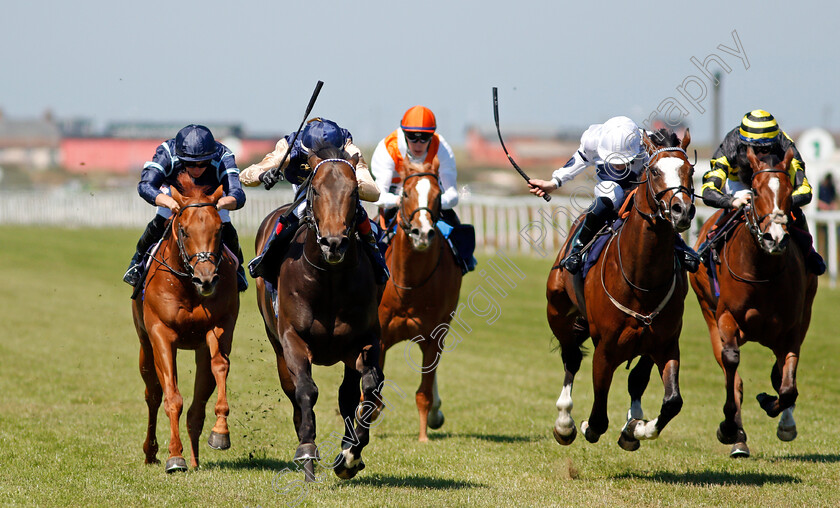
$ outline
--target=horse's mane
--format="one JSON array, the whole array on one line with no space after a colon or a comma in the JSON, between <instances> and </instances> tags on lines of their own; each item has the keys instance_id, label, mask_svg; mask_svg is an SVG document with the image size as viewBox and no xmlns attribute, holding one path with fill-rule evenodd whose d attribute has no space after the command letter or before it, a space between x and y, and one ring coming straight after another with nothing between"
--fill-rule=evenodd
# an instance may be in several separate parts
<instances>
[{"instance_id":1,"label":"horse's mane","mask_svg":"<svg viewBox=\"0 0 840 508\"><path fill-rule=\"evenodd\" d=\"M656 147L663 148L676 147L680 146L680 140L676 133L666 128L660 128L659 130L653 131L649 137Z\"/></svg>"},{"instance_id":2,"label":"horse's mane","mask_svg":"<svg viewBox=\"0 0 840 508\"><path fill-rule=\"evenodd\" d=\"M196 184L192 177L188 174L186 170L182 170L178 175L176 179L176 187L181 194L186 197L197 198L212 195L215 189L212 189L208 186L200 185Z\"/></svg>"}]
</instances>

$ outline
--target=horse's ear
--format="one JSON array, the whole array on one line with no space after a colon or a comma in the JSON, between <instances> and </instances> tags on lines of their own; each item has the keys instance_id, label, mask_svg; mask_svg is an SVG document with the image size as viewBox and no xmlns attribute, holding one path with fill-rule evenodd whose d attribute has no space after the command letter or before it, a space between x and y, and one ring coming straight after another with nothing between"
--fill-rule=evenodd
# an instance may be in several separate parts
<instances>
[{"instance_id":1,"label":"horse's ear","mask_svg":"<svg viewBox=\"0 0 840 508\"><path fill-rule=\"evenodd\" d=\"M747 158L751 166L754 170L757 170L758 166L758 161L753 148L750 145L747 150Z\"/></svg>"},{"instance_id":2,"label":"horse's ear","mask_svg":"<svg viewBox=\"0 0 840 508\"><path fill-rule=\"evenodd\" d=\"M308 160L309 167L314 169L321 161L321 159L315 154L313 153L309 155Z\"/></svg>"},{"instance_id":3,"label":"horse's ear","mask_svg":"<svg viewBox=\"0 0 840 508\"><path fill-rule=\"evenodd\" d=\"M656 148L654 144L648 135L647 132L643 131L642 134L642 139L643 143L645 146L648 153L653 153L656 149Z\"/></svg>"},{"instance_id":4,"label":"horse's ear","mask_svg":"<svg viewBox=\"0 0 840 508\"><path fill-rule=\"evenodd\" d=\"M435 173L439 173L440 162L439 157L435 156L431 164L431 171Z\"/></svg>"},{"instance_id":5,"label":"horse's ear","mask_svg":"<svg viewBox=\"0 0 840 508\"><path fill-rule=\"evenodd\" d=\"M211 199L213 203L217 203L222 196L223 198L224 192L224 188L220 185L213 194L212 193Z\"/></svg>"},{"instance_id":6,"label":"horse's ear","mask_svg":"<svg viewBox=\"0 0 840 508\"><path fill-rule=\"evenodd\" d=\"M350 161L354 167L357 166L358 163L360 159L360 155L357 153L358 154L354 154L350 159Z\"/></svg>"},{"instance_id":7,"label":"horse's ear","mask_svg":"<svg viewBox=\"0 0 840 508\"><path fill-rule=\"evenodd\" d=\"M173 184L171 187L170 185L170 194L173 199L177 202L182 205L185 203L186 199L177 189Z\"/></svg>"},{"instance_id":8,"label":"horse's ear","mask_svg":"<svg viewBox=\"0 0 840 508\"><path fill-rule=\"evenodd\" d=\"M691 138L690 133L690 129L687 128L680 144L680 149L681 147L684 151L689 146Z\"/></svg>"},{"instance_id":9,"label":"horse's ear","mask_svg":"<svg viewBox=\"0 0 840 508\"><path fill-rule=\"evenodd\" d=\"M784 167L787 170L790 166L790 164L794 156L794 151L792 147L786 151L785 156L783 161Z\"/></svg>"}]
</instances>

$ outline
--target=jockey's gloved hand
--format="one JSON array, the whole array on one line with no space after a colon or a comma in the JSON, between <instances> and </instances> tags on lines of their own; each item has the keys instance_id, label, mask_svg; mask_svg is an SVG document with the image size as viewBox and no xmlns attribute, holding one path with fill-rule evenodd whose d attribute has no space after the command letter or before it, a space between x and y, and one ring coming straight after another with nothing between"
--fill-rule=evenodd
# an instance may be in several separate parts
<instances>
[{"instance_id":1,"label":"jockey's gloved hand","mask_svg":"<svg viewBox=\"0 0 840 508\"><path fill-rule=\"evenodd\" d=\"M740 197L735 198L732 202L732 207L735 209L739 209L749 204L750 202L750 198L749 193Z\"/></svg>"},{"instance_id":2,"label":"jockey's gloved hand","mask_svg":"<svg viewBox=\"0 0 840 508\"><path fill-rule=\"evenodd\" d=\"M266 189L271 189L279 180L275 175L273 171L269 170L270 171L266 171L259 175L259 179L264 185Z\"/></svg>"}]
</instances>

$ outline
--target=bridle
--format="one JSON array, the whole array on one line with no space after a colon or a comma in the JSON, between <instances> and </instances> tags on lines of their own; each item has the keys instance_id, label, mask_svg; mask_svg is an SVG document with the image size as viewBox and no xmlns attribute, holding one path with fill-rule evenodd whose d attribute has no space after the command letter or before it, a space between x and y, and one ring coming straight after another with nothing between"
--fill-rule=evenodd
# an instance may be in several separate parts
<instances>
[{"instance_id":1,"label":"bridle","mask_svg":"<svg viewBox=\"0 0 840 508\"><path fill-rule=\"evenodd\" d=\"M313 201L316 193L313 183L315 174L323 163L342 163L346 164L355 172L355 167L347 160L338 158L322 159L312 171L306 191L306 205L304 215L302 222L308 225L308 227L314 231L316 244L319 244L323 237L313 211ZM357 216L357 211L359 200L358 187L355 187L352 193L354 202L352 219L348 223L342 235L350 236L356 224Z\"/></svg>"},{"instance_id":2,"label":"bridle","mask_svg":"<svg viewBox=\"0 0 840 508\"><path fill-rule=\"evenodd\" d=\"M197 264L203 262L213 262L214 268L214 273L218 270L222 257L222 241L219 242L219 246L216 252L201 251L191 255L187 254L183 239L185 235L184 229L181 224L180 219L184 211L188 208L215 207L215 203L203 202L184 205L173 219L171 226L175 235L180 258L187 271L186 273L180 271L175 269L169 265L162 259L158 260L162 265L167 267L169 271L178 276L192 278ZM175 230L175 224L177 221L177 230Z\"/></svg>"},{"instance_id":3,"label":"bridle","mask_svg":"<svg viewBox=\"0 0 840 508\"><path fill-rule=\"evenodd\" d=\"M747 228L754 237L760 244L761 238L773 223L780 224L787 224L787 219L786 215L772 212L763 215L759 217L754 205L750 205L745 215ZM787 176L788 172L782 169L772 168L766 168L753 173L750 179L750 183L752 188L752 181L757 174L766 173L781 173ZM761 225L764 220L772 215L772 219L762 230ZM755 197L755 191L751 188L750 193Z\"/></svg>"},{"instance_id":4,"label":"bridle","mask_svg":"<svg viewBox=\"0 0 840 508\"><path fill-rule=\"evenodd\" d=\"M665 147L656 150L649 155L649 159L645 165L645 179L637 182L632 182L640 185L646 183L646 198L649 204L652 198L654 205L651 206L658 211L654 214L647 214L639 209L636 200L633 201L634 207L638 213L647 219L651 222L656 218L667 221L673 225L670 209L678 193L684 193L690 196L690 200L693 206L695 197L693 185L693 179L690 188L683 185L668 187L654 194L650 182L653 176L652 171L654 158L665 152L679 152L684 156L685 162L691 166L692 170L696 164L696 150L695 152L695 164L688 163L688 156L684 149L680 147ZM666 202L662 197L670 191L674 191L670 199Z\"/></svg>"},{"instance_id":5,"label":"bridle","mask_svg":"<svg viewBox=\"0 0 840 508\"><path fill-rule=\"evenodd\" d=\"M403 180L403 186L401 194L401 198L399 208L399 226L403 229L406 234L409 234L411 227L411 223L414 217L422 211L428 212L432 220L432 224L437 223L439 212L435 213L429 206L418 207L409 214L405 213L404 205L408 196L406 192L406 184L408 180L412 178L430 176L435 178L439 182L439 177L436 173L428 172L420 172L407 175ZM440 195L436 200L440 201ZM438 202L438 210L441 209Z\"/></svg>"}]
</instances>

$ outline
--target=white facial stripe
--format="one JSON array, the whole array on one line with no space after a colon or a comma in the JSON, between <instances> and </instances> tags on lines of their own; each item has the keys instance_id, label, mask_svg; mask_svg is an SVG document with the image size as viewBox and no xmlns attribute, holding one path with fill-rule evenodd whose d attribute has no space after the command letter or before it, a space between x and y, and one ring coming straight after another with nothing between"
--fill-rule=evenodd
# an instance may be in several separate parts
<instances>
[{"instance_id":1,"label":"white facial stripe","mask_svg":"<svg viewBox=\"0 0 840 508\"><path fill-rule=\"evenodd\" d=\"M778 193L780 188L780 182L778 178L774 176L770 179L768 183L768 187L772 190L774 195L773 200L774 208L773 213L781 212L779 205L779 197Z\"/></svg>"},{"instance_id":2,"label":"white facial stripe","mask_svg":"<svg viewBox=\"0 0 840 508\"><path fill-rule=\"evenodd\" d=\"M670 188L676 188L681 186L681 182L679 172L680 168L686 163L680 158L674 157L664 157L657 162L656 167L662 172L665 177L666 186Z\"/></svg>"},{"instance_id":3,"label":"white facial stripe","mask_svg":"<svg viewBox=\"0 0 840 508\"><path fill-rule=\"evenodd\" d=\"M418 208L429 207L429 193L431 189L431 182L427 179L419 179L415 189L418 195ZM420 219L423 232L428 232L432 227L430 214L426 210L422 210L418 215Z\"/></svg>"}]
</instances>

